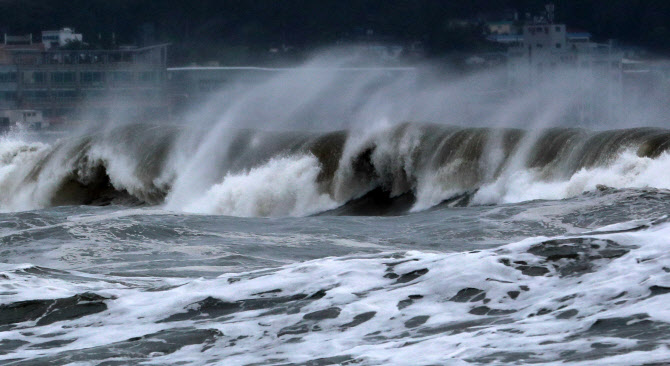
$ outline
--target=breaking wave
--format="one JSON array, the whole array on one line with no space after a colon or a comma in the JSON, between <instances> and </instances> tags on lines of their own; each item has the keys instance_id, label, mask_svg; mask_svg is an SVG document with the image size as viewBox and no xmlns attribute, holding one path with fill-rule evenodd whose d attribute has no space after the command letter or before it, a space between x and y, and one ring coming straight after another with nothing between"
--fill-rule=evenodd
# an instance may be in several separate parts
<instances>
[{"instance_id":1,"label":"breaking wave","mask_svg":"<svg viewBox=\"0 0 670 366\"><path fill-rule=\"evenodd\" d=\"M207 191L203 197L187 205L183 210L191 212L202 212L248 217L288 215L295 216L319 212L337 206L327 193L318 192L318 188L314 183L320 171L318 159L311 155L302 156L273 158L268 163L241 174L227 174L221 183L215 185Z\"/></svg>"},{"instance_id":2,"label":"breaking wave","mask_svg":"<svg viewBox=\"0 0 670 366\"><path fill-rule=\"evenodd\" d=\"M641 128L601 131L572 128L553 128L536 131L504 128L467 128L415 123L405 123L386 127L364 135L353 130L318 133L229 129L217 155L197 155L198 139L185 142L185 128L172 126L132 125L61 140L52 144L30 143L11 138L0 140L0 208L5 211L25 210L58 205L162 205L170 210L239 216L300 216L324 212L335 214L395 214L442 205L496 204L541 199L561 199L604 188L670 188L669 166L670 131L658 128Z\"/></svg>"}]
</instances>

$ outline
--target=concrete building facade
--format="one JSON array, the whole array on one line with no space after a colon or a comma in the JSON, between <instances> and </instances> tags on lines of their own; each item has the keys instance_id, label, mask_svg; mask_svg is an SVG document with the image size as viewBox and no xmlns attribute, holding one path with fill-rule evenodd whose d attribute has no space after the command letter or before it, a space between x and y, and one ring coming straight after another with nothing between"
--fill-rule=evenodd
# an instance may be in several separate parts
<instances>
[{"instance_id":1,"label":"concrete building facade","mask_svg":"<svg viewBox=\"0 0 670 366\"><path fill-rule=\"evenodd\" d=\"M83 108L100 113L109 113L111 109L123 106L131 107L139 113L144 111L148 114L164 113L167 111L166 78L167 44L146 47L117 50L68 50L24 48L0 48L0 91L0 108L34 109L43 111L46 119L57 121Z\"/></svg>"}]
</instances>

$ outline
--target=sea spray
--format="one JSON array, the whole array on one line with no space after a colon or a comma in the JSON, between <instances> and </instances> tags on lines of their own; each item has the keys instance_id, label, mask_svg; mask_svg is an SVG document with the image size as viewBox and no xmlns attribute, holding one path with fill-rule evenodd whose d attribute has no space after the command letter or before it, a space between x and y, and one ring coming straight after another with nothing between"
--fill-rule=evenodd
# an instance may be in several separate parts
<instances>
[{"instance_id":1,"label":"sea spray","mask_svg":"<svg viewBox=\"0 0 670 366\"><path fill-rule=\"evenodd\" d=\"M192 211L247 216L282 216L307 215L329 210L372 193L387 205L402 196L403 207L409 197L414 203L412 211L422 211L457 196L477 192L470 204L489 204L572 197L594 189L598 184L620 188L668 188L667 170L670 135L667 130L650 128L598 131L569 128L554 128L526 131L518 129L472 128L415 123L378 126L364 134L348 131L322 133L289 131L227 130L225 153L197 158L197 146L177 143L185 133L184 127L158 127L151 125L127 125L111 131L69 138L49 144L27 143L16 140L2 140L3 154L1 205L3 210L23 210L67 204L129 204L160 205L172 211ZM228 198L218 200L215 191Z\"/></svg>"},{"instance_id":2,"label":"sea spray","mask_svg":"<svg viewBox=\"0 0 670 366\"><path fill-rule=\"evenodd\" d=\"M670 180L667 172L670 167L670 154L666 153L655 159L639 156L631 150L625 150L613 159L611 163L607 165L580 169L567 179L543 179L541 171L534 169L529 169L518 171L511 175L482 186L473 199L473 204L493 204L519 202L538 199L556 200L576 196L584 192L596 190L598 186L603 186L615 188L645 188L650 187L664 189L670 189Z\"/></svg>"},{"instance_id":3,"label":"sea spray","mask_svg":"<svg viewBox=\"0 0 670 366\"><path fill-rule=\"evenodd\" d=\"M30 190L25 187L23 179L29 172L33 168L35 163L48 151L48 146L41 143L31 143L25 142L18 138L6 136L0 139L0 211L12 211L23 210L47 205L48 203L36 201L31 196Z\"/></svg>"}]
</instances>

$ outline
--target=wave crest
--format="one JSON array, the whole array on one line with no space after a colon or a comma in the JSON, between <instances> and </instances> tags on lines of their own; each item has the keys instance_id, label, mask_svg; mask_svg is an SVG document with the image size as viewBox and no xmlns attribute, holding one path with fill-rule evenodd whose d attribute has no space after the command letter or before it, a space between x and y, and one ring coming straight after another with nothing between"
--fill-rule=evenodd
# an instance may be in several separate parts
<instances>
[{"instance_id":1,"label":"wave crest","mask_svg":"<svg viewBox=\"0 0 670 366\"><path fill-rule=\"evenodd\" d=\"M572 128L529 130L494 128L461 128L432 124L404 123L362 133L358 131L341 131L324 133L259 131L229 129L214 154L204 154L197 148L209 131L194 131L169 126L133 125L59 141L51 145L26 143L9 139L0 141L0 205L2 210L22 210L66 204L139 204L162 205L171 210L243 216L284 216L307 215L326 211L342 214L395 214L426 209L446 201L451 205L508 203L537 199L560 199L577 195L603 185L619 188L670 188L668 176L670 133L665 129L643 128L597 132ZM329 211L339 206L346 209Z\"/></svg>"}]
</instances>

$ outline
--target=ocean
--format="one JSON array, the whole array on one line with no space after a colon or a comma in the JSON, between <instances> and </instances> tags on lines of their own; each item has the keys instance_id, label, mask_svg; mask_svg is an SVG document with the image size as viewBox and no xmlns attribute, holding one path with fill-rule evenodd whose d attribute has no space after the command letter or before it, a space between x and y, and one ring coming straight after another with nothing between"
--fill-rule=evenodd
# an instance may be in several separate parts
<instances>
[{"instance_id":1,"label":"ocean","mask_svg":"<svg viewBox=\"0 0 670 366\"><path fill-rule=\"evenodd\" d=\"M226 105L230 92L177 123L111 123L56 136L10 132L0 140L0 365L510 365L661 365L670 363L670 153L670 131L660 126L578 125L556 111L571 110L568 101L541 108L517 102L497 114L503 122L469 124L447 116L474 117L462 113L463 99L444 105L472 78L442 90L440 100L399 88L396 80L380 85L377 76L347 85L358 92L338 94L327 74L316 83L293 73L262 84ZM288 80L295 80L291 95L277 93Z\"/></svg>"}]
</instances>

